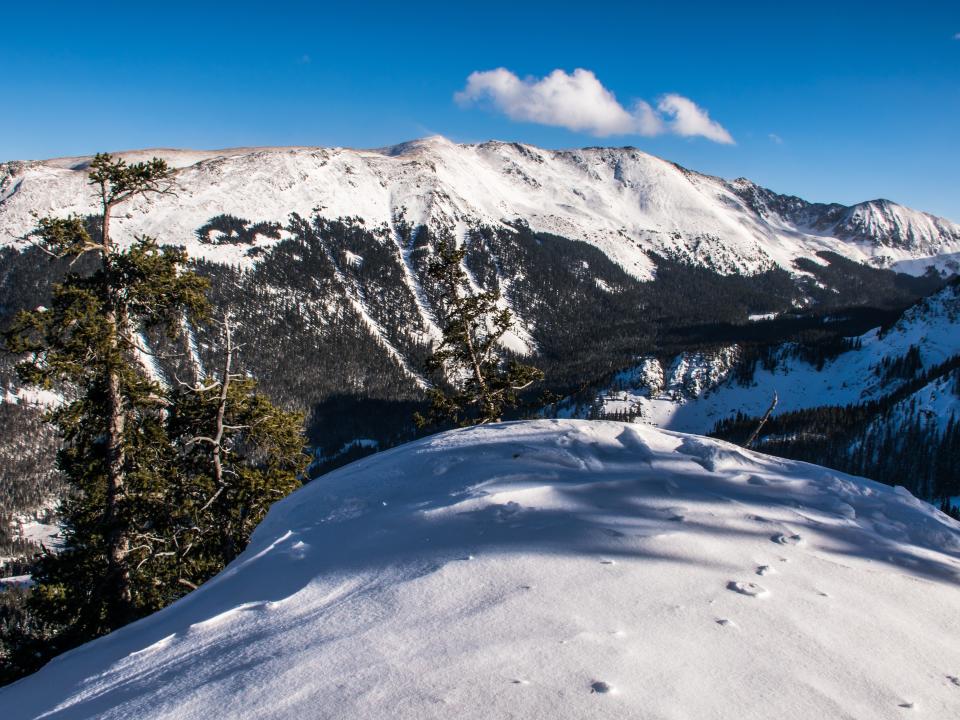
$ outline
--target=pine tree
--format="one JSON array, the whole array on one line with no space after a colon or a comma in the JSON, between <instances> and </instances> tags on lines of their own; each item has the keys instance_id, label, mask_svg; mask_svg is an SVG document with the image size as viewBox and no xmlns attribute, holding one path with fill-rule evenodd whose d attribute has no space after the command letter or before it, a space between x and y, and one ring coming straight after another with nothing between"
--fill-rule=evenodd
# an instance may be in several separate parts
<instances>
[{"instance_id":1,"label":"pine tree","mask_svg":"<svg viewBox=\"0 0 960 720\"><path fill-rule=\"evenodd\" d=\"M451 390L432 388L427 392L431 404L426 418L418 413L415 417L418 426L449 421L463 426L499 421L505 408L514 407L519 401L518 393L544 377L543 373L535 367L506 359L500 345L501 338L514 326L510 309L499 307L500 294L495 291L473 292L463 266L466 249L453 247L442 240L428 269L430 277L437 282L441 292L440 315L444 325L442 340L427 361L427 370L444 374L450 380Z\"/></svg>"},{"instance_id":2,"label":"pine tree","mask_svg":"<svg viewBox=\"0 0 960 720\"><path fill-rule=\"evenodd\" d=\"M47 649L56 652L112 630L166 603L165 593L153 579L154 519L164 506L164 488L173 452L165 430L163 389L144 372L141 330L153 327L177 328L183 313L204 314L206 281L183 269L187 256L182 250L162 247L149 237L138 237L128 249L118 248L110 234L111 213L122 203L137 196L167 191L170 171L161 160L129 165L102 153L92 160L89 178L101 202L101 215L92 223L81 217L40 218L32 240L53 257L75 259L92 254L97 261L92 275L71 274L54 289L51 307L19 314L6 336L8 350L29 356L17 368L24 383L61 390L66 400L50 417L63 439L56 462L70 489L60 511L62 546L58 552L45 551L33 572L36 585L30 603L54 640Z\"/></svg>"},{"instance_id":3,"label":"pine tree","mask_svg":"<svg viewBox=\"0 0 960 720\"><path fill-rule=\"evenodd\" d=\"M257 389L253 380L232 370L235 354L228 320L224 322L225 360L219 374L170 387L150 375L142 332L164 328L172 341L183 331L185 317L197 321L207 318L206 281L187 269L184 250L159 246L152 238L138 237L127 250L118 247L109 235L111 210L134 196L165 191L170 172L161 160L129 166L104 154L95 156L89 180L97 189L103 215L93 221L76 217L39 219L32 241L54 257L76 259L91 254L98 260L91 275L70 274L53 292L51 307L19 314L5 338L9 351L28 356L17 368L23 382L60 391L66 401L49 415L63 442L56 462L70 489L60 508L61 542L57 550L45 549L33 570L35 588L19 613L23 627L17 633L0 627L1 675L27 673L51 656L110 631L170 603L220 570L246 546L251 533L271 504L295 489L306 466L302 415L277 410Z\"/></svg>"},{"instance_id":4,"label":"pine tree","mask_svg":"<svg viewBox=\"0 0 960 720\"><path fill-rule=\"evenodd\" d=\"M169 435L178 449L177 469L168 505L174 508L166 533L176 554L177 583L194 588L224 567L247 545L250 535L272 504L297 488L309 458L304 452L303 415L277 409L257 390L255 380L233 371L235 350L229 316L221 324L224 340L222 368L211 377L199 377L194 384L181 383L172 395L168 423Z\"/></svg>"}]
</instances>

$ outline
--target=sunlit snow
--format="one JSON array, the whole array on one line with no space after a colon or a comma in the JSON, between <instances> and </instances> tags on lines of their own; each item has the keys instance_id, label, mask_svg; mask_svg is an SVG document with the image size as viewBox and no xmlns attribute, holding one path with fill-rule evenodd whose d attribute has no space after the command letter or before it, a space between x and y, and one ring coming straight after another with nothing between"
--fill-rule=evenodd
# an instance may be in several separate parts
<instances>
[{"instance_id":1,"label":"sunlit snow","mask_svg":"<svg viewBox=\"0 0 960 720\"><path fill-rule=\"evenodd\" d=\"M904 491L807 464L776 459L703 438L613 422L539 421L501 424L448 432L363 459L308 485L273 508L244 554L215 579L166 610L55 660L38 673L0 691L4 718L417 718L900 718L907 704L931 719L953 717L960 706L960 525Z\"/></svg>"}]
</instances>

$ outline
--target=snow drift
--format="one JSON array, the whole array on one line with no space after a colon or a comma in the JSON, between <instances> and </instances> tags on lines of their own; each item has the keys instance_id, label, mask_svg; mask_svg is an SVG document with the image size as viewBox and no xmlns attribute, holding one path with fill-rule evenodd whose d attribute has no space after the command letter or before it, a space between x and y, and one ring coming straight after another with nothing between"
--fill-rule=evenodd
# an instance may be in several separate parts
<instances>
[{"instance_id":1,"label":"snow drift","mask_svg":"<svg viewBox=\"0 0 960 720\"><path fill-rule=\"evenodd\" d=\"M54 660L40 672L0 691L4 718L17 718L641 718L901 717L910 707L932 718L956 717L960 701L960 525L904 491L814 466L755 454L718 441L628 424L561 420L501 424L449 432L366 458L314 482L272 508L246 552L210 583L166 610Z\"/></svg>"}]
</instances>

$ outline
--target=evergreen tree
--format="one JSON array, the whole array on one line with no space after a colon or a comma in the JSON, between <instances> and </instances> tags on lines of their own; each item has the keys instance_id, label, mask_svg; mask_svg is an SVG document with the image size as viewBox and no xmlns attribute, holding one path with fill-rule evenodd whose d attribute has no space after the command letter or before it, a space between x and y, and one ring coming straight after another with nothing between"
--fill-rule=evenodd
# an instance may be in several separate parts
<instances>
[{"instance_id":1,"label":"evergreen tree","mask_svg":"<svg viewBox=\"0 0 960 720\"><path fill-rule=\"evenodd\" d=\"M272 504L297 488L309 458L304 452L303 414L276 409L265 396L256 391L256 381L232 371L234 351L230 320L226 316L221 326L224 338L223 363L218 373L208 378L198 377L193 385L181 383L172 396L168 424L169 436L178 449L177 472L168 504L173 509L165 535L176 554L177 583L193 588L224 568L247 544L251 534Z\"/></svg>"},{"instance_id":2,"label":"evergreen tree","mask_svg":"<svg viewBox=\"0 0 960 720\"><path fill-rule=\"evenodd\" d=\"M151 547L154 519L164 508L164 488L173 452L165 430L163 388L144 371L143 345L138 334L147 327L166 326L173 332L185 312L203 315L205 280L182 270L187 256L182 250L158 246L152 238L140 237L126 250L118 248L110 234L111 212L132 197L166 191L170 173L162 160L128 165L107 155L96 155L89 176L101 203L101 215L94 224L78 217L39 219L33 241L53 257L74 259L92 255L97 261L90 275L71 274L54 289L51 307L19 314L6 336L8 350L29 356L17 368L25 383L61 390L66 402L51 414L63 443L56 462L70 489L60 511L62 547L57 552L45 551L34 570L35 587L30 604L55 640L46 648L51 654L107 632L163 605L167 596L153 579Z\"/></svg>"},{"instance_id":3,"label":"evergreen tree","mask_svg":"<svg viewBox=\"0 0 960 720\"><path fill-rule=\"evenodd\" d=\"M301 415L275 409L248 378L231 370L235 352L228 323L223 324L226 344L221 373L170 388L151 375L143 332L162 328L173 341L182 330L184 318L205 319L207 281L185 269L186 253L141 236L127 250L116 247L109 234L111 210L133 196L164 191L169 172L161 160L129 166L104 154L95 156L89 177L101 200L102 215L92 223L78 217L39 219L33 242L57 258L96 257L91 274L70 274L54 290L50 307L19 314L5 338L9 350L27 357L17 368L23 382L61 391L66 401L48 416L62 437L56 465L70 489L60 507L61 547L44 551L33 569L34 589L13 620L0 627L1 674L16 676L30 671L51 656L103 634L170 603L220 570L246 546L250 535L272 503L294 490L306 465Z\"/></svg>"},{"instance_id":4,"label":"evergreen tree","mask_svg":"<svg viewBox=\"0 0 960 720\"><path fill-rule=\"evenodd\" d=\"M504 409L517 405L519 392L543 378L543 373L535 367L506 359L500 345L500 340L513 324L511 310L498 307L499 293L495 291L473 292L463 266L466 249L452 247L442 240L437 247L437 254L428 267L428 272L440 289L440 316L444 324L442 340L427 361L428 370L437 371L449 378L452 388L448 390L433 388L427 391L431 405L426 418L418 413L415 418L418 425L448 421L464 426L499 421Z\"/></svg>"}]
</instances>

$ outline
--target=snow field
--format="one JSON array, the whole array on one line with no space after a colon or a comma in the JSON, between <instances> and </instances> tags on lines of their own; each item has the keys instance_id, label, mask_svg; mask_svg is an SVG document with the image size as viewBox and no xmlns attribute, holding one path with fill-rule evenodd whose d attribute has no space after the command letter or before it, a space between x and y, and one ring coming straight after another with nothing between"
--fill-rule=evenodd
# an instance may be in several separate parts
<instances>
[{"instance_id":1,"label":"snow field","mask_svg":"<svg viewBox=\"0 0 960 720\"><path fill-rule=\"evenodd\" d=\"M6 717L107 718L510 718L719 718L822 717L899 718L908 706L929 718L953 717L960 708L960 526L909 493L805 464L765 457L716 441L633 425L565 420L507 423L445 433L357 461L301 489L272 509L243 555L216 578L170 608L55 660L37 674L0 691Z\"/></svg>"}]
</instances>

